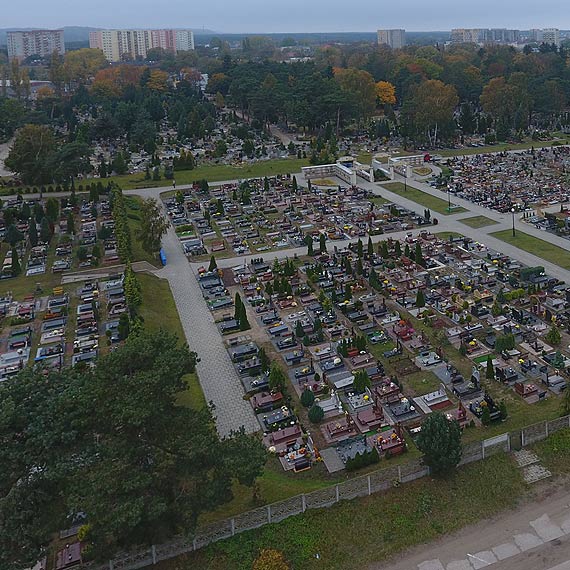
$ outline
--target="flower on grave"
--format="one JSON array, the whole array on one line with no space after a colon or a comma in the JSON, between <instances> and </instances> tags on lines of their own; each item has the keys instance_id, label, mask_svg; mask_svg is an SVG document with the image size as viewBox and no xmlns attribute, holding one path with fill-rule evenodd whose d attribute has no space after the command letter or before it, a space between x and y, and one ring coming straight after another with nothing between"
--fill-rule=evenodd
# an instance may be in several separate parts
<instances>
[{"instance_id":1,"label":"flower on grave","mask_svg":"<svg viewBox=\"0 0 570 570\"><path fill-rule=\"evenodd\" d=\"M369 399L369 397L366 393L366 395L364 395L363 399L366 401L370 400Z\"/></svg>"},{"instance_id":2,"label":"flower on grave","mask_svg":"<svg viewBox=\"0 0 570 570\"><path fill-rule=\"evenodd\" d=\"M476 341L473 340L469 342L470 347L471 346L475 346L476 345Z\"/></svg>"}]
</instances>

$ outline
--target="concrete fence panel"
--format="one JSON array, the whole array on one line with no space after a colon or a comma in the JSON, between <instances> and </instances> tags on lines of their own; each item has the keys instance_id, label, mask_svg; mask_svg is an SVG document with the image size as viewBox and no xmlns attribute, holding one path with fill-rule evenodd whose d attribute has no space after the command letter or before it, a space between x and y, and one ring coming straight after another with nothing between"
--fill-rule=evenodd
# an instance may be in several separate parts
<instances>
[{"instance_id":1,"label":"concrete fence panel","mask_svg":"<svg viewBox=\"0 0 570 570\"><path fill-rule=\"evenodd\" d=\"M400 482L403 483L410 482L425 476L429 475L429 469L427 466L423 465L421 461L417 459L411 461L400 466Z\"/></svg>"},{"instance_id":2,"label":"concrete fence panel","mask_svg":"<svg viewBox=\"0 0 570 570\"><path fill-rule=\"evenodd\" d=\"M548 431L547 430L548 422L542 422L525 428L522 431L522 443L523 447L545 439L547 437Z\"/></svg>"},{"instance_id":3,"label":"concrete fence panel","mask_svg":"<svg viewBox=\"0 0 570 570\"><path fill-rule=\"evenodd\" d=\"M559 418L555 419L548 422L548 433L549 435L566 428L570 428L570 416L566 416Z\"/></svg>"},{"instance_id":4,"label":"concrete fence panel","mask_svg":"<svg viewBox=\"0 0 570 570\"><path fill-rule=\"evenodd\" d=\"M305 495L306 507L308 509L322 508L331 506L337 502L337 490L335 486L318 490Z\"/></svg>"},{"instance_id":5,"label":"concrete fence panel","mask_svg":"<svg viewBox=\"0 0 570 570\"><path fill-rule=\"evenodd\" d=\"M236 533L257 528L271 522L269 514L268 507L264 506L239 515L234 518L235 532Z\"/></svg>"},{"instance_id":6,"label":"concrete fence panel","mask_svg":"<svg viewBox=\"0 0 570 570\"><path fill-rule=\"evenodd\" d=\"M197 549L222 539L231 537L233 533L232 523L231 519L227 519L210 524L199 528L195 536L193 543L195 548Z\"/></svg>"},{"instance_id":7,"label":"concrete fence panel","mask_svg":"<svg viewBox=\"0 0 570 570\"><path fill-rule=\"evenodd\" d=\"M278 522L292 516L299 514L303 512L303 496L296 496L289 499L269 505L271 522Z\"/></svg>"},{"instance_id":8,"label":"concrete fence panel","mask_svg":"<svg viewBox=\"0 0 570 570\"><path fill-rule=\"evenodd\" d=\"M348 480L339 485L339 496L340 500L347 500L369 495L368 477L364 476Z\"/></svg>"},{"instance_id":9,"label":"concrete fence panel","mask_svg":"<svg viewBox=\"0 0 570 570\"><path fill-rule=\"evenodd\" d=\"M393 487L395 484L399 483L399 469L396 465L388 468L370 473L370 480L371 492L373 493L386 490Z\"/></svg>"}]
</instances>

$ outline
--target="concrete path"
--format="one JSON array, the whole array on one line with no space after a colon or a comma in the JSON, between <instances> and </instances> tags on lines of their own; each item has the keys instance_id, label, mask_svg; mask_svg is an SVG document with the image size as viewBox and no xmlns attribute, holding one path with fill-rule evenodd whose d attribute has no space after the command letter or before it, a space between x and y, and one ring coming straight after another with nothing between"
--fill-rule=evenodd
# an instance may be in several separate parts
<instances>
[{"instance_id":1,"label":"concrete path","mask_svg":"<svg viewBox=\"0 0 570 570\"><path fill-rule=\"evenodd\" d=\"M215 414L218 431L221 436L226 436L243 426L248 434L260 430L250 403L243 399L244 391L241 383L223 343L222 338L204 301L196 276L183 251L172 226L163 240L163 246L169 263L162 269L155 273L158 277L168 279L189 347L196 352L201 360L197 366L198 377L207 402L212 402L215 406Z\"/></svg>"}]
</instances>

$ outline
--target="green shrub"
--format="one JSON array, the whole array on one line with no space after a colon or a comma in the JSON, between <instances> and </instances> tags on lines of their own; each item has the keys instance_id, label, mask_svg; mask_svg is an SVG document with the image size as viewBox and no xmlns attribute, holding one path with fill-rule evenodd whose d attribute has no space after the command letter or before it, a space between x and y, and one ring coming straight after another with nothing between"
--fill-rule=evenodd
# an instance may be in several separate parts
<instances>
[{"instance_id":1,"label":"green shrub","mask_svg":"<svg viewBox=\"0 0 570 570\"><path fill-rule=\"evenodd\" d=\"M300 398L301 402L304 407L309 408L313 405L315 400L315 396L312 390L308 389L305 389L302 393Z\"/></svg>"},{"instance_id":2,"label":"green shrub","mask_svg":"<svg viewBox=\"0 0 570 570\"><path fill-rule=\"evenodd\" d=\"M313 404L308 413L309 420L313 423L317 424L321 422L323 420L324 416L324 412L322 408L316 404Z\"/></svg>"}]
</instances>

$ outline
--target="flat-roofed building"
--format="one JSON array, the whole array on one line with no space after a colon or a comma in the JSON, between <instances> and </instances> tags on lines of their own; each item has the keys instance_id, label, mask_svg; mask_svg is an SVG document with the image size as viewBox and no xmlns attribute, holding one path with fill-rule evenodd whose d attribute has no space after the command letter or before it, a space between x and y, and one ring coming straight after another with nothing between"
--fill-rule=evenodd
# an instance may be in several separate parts
<instances>
[{"instance_id":1,"label":"flat-roofed building","mask_svg":"<svg viewBox=\"0 0 570 570\"><path fill-rule=\"evenodd\" d=\"M194 38L192 30L161 29L151 30L128 30L102 30L91 32L89 37L90 47L101 49L108 61L115 62L126 60L137 60L146 59L148 51L155 48L161 48L172 53L194 49Z\"/></svg>"},{"instance_id":2,"label":"flat-roofed building","mask_svg":"<svg viewBox=\"0 0 570 570\"><path fill-rule=\"evenodd\" d=\"M31 56L38 56L42 58L50 57L54 52L60 55L65 54L64 34L64 30L30 30L28 31L11 31L7 32L7 47L9 59L23 60Z\"/></svg>"},{"instance_id":3,"label":"flat-roofed building","mask_svg":"<svg viewBox=\"0 0 570 570\"><path fill-rule=\"evenodd\" d=\"M406 45L406 35L404 29L385 29L383 30L378 30L377 33L378 41L378 45L387 45L394 49L400 49Z\"/></svg>"}]
</instances>

